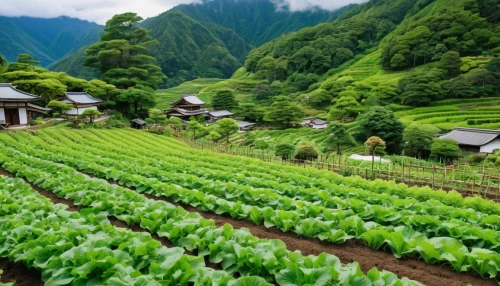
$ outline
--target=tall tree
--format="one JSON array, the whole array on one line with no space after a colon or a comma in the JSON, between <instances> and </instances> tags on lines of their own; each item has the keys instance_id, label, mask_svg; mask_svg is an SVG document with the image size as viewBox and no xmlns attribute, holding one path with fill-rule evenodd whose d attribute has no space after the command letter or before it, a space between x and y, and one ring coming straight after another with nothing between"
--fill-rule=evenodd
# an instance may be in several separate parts
<instances>
[{"instance_id":1,"label":"tall tree","mask_svg":"<svg viewBox=\"0 0 500 286\"><path fill-rule=\"evenodd\" d=\"M357 118L359 128L356 136L361 142L372 136L377 136L386 142L387 151L390 153L397 153L401 150L402 134L405 127L393 112L382 107L373 107L365 113L361 115Z\"/></svg>"},{"instance_id":2,"label":"tall tree","mask_svg":"<svg viewBox=\"0 0 500 286\"><path fill-rule=\"evenodd\" d=\"M462 63L462 61L458 52L454 51L448 51L441 57L440 62L440 67L445 70L447 71L449 76L452 77L456 76L460 71L460 67Z\"/></svg>"},{"instance_id":3,"label":"tall tree","mask_svg":"<svg viewBox=\"0 0 500 286\"><path fill-rule=\"evenodd\" d=\"M372 176L374 173L374 162L375 150L380 147L384 148L385 146L386 148L386 142L379 137L377 136L371 136L371 137L367 139L364 143L365 146L368 147L372 156Z\"/></svg>"},{"instance_id":4,"label":"tall tree","mask_svg":"<svg viewBox=\"0 0 500 286\"><path fill-rule=\"evenodd\" d=\"M234 96L233 92L229 90L221 90L216 93L212 100L212 105L214 109L219 110L230 110L235 107L237 107L237 103Z\"/></svg>"},{"instance_id":5,"label":"tall tree","mask_svg":"<svg viewBox=\"0 0 500 286\"><path fill-rule=\"evenodd\" d=\"M451 139L434 139L434 141L431 147L431 157L435 157L436 158L445 160L445 162L450 162L454 159L457 158L460 154L460 150L457 142Z\"/></svg>"},{"instance_id":6,"label":"tall tree","mask_svg":"<svg viewBox=\"0 0 500 286\"><path fill-rule=\"evenodd\" d=\"M427 158L429 155L434 135L440 130L432 126L426 126L420 125L415 123L410 125L405 129L403 133L404 151L406 156L410 156L422 158Z\"/></svg>"},{"instance_id":7,"label":"tall tree","mask_svg":"<svg viewBox=\"0 0 500 286\"><path fill-rule=\"evenodd\" d=\"M90 46L85 52L87 56L84 64L100 71L102 79L120 89L136 88L149 93L158 88L158 85L167 77L161 72L161 68L157 64L155 58L151 56L148 47L152 45L158 44L158 42L152 39L147 30L137 25L143 19L135 13L125 13L116 15L106 23L103 34L100 37L100 41ZM137 92L126 92L121 94L118 98L122 103L132 103L136 114L139 105L147 106L137 101ZM141 96L141 98L149 98L149 96ZM126 98L131 95L134 99Z\"/></svg>"},{"instance_id":8,"label":"tall tree","mask_svg":"<svg viewBox=\"0 0 500 286\"><path fill-rule=\"evenodd\" d=\"M342 155L341 147L347 147L357 145L354 139L347 131L347 130L343 124L337 123L336 122L328 125L327 129L323 132L329 136L329 143L335 146L337 155Z\"/></svg>"},{"instance_id":9,"label":"tall tree","mask_svg":"<svg viewBox=\"0 0 500 286\"><path fill-rule=\"evenodd\" d=\"M286 127L292 123L298 123L302 118L303 113L297 106L296 104L291 101L288 97L284 96L278 96L268 109L265 118L269 121L277 123L282 127Z\"/></svg>"},{"instance_id":10,"label":"tall tree","mask_svg":"<svg viewBox=\"0 0 500 286\"><path fill-rule=\"evenodd\" d=\"M217 125L216 129L219 134L225 137L226 137L226 145L229 141L229 136L235 132L239 129L239 127L235 120L230 118L224 118L217 123Z\"/></svg>"}]
</instances>

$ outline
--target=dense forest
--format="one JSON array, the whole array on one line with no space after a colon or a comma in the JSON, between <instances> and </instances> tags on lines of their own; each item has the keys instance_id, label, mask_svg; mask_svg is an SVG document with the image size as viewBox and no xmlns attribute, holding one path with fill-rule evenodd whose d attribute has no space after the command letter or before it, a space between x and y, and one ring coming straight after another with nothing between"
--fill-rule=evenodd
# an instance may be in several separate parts
<instances>
[{"instance_id":1,"label":"dense forest","mask_svg":"<svg viewBox=\"0 0 500 286\"><path fill-rule=\"evenodd\" d=\"M420 0L416 1L384 0L369 2L357 6L344 13L331 23L324 23L282 36L251 51L245 62L244 68L261 83L255 88L257 103L263 99L262 105L267 105L272 96L285 95L312 108L329 112L329 118L355 117L369 106L394 103L409 106L426 106L436 99L499 95L499 84L498 61L487 62L500 53L499 0L469 1ZM368 76L356 70L369 65L371 76L392 74L391 83L379 81L375 83L365 80Z\"/></svg>"},{"instance_id":2,"label":"dense forest","mask_svg":"<svg viewBox=\"0 0 500 286\"><path fill-rule=\"evenodd\" d=\"M200 77L208 77L229 78L238 68L242 66L246 57L251 49L284 33L315 25L319 23L332 21L343 12L354 7L354 4L332 12L317 9L306 12L291 12L283 8L278 12L274 1L264 0L241 1L233 0L216 0L214 1L205 1L201 4L192 4L180 5L155 17L144 20L140 25L151 31L151 35L159 41L159 45L151 48L152 55L157 58L163 73L169 77L164 86L170 87L176 86L183 82ZM85 47L76 52L63 58L58 62L50 66L51 70L67 72L72 75L89 79L99 75L94 73L83 65Z\"/></svg>"},{"instance_id":3,"label":"dense forest","mask_svg":"<svg viewBox=\"0 0 500 286\"><path fill-rule=\"evenodd\" d=\"M24 53L29 54L36 58L40 61L42 66L46 67L68 54L72 54L84 46L86 46L98 40L99 33L102 31L102 26L87 21L66 17L61 17L49 19L26 17L0 17L0 52L5 56L8 61L15 61L18 54Z\"/></svg>"}]
</instances>

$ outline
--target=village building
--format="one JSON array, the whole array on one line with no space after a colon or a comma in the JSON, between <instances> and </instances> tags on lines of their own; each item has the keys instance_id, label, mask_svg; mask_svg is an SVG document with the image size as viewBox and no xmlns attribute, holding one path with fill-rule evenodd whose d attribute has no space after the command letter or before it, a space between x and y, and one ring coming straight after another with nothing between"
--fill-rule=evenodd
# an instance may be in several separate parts
<instances>
[{"instance_id":1,"label":"village building","mask_svg":"<svg viewBox=\"0 0 500 286\"><path fill-rule=\"evenodd\" d=\"M146 129L147 127L147 122L141 119L133 119L131 122L131 128L140 129Z\"/></svg>"},{"instance_id":2,"label":"village building","mask_svg":"<svg viewBox=\"0 0 500 286\"><path fill-rule=\"evenodd\" d=\"M203 115L204 117L208 116L209 111L205 107L205 103L199 99L196 95L192 94L183 94L179 100L171 104L173 106L165 112L168 118L174 116L180 118L185 121L188 121L191 116L198 117L196 116Z\"/></svg>"},{"instance_id":3,"label":"village building","mask_svg":"<svg viewBox=\"0 0 500 286\"><path fill-rule=\"evenodd\" d=\"M215 111L211 111L208 113L210 121L215 121L226 118L231 118L235 115L233 113L227 110L213 110Z\"/></svg>"},{"instance_id":4,"label":"village building","mask_svg":"<svg viewBox=\"0 0 500 286\"><path fill-rule=\"evenodd\" d=\"M316 117L310 117L303 119L303 121L299 124L302 126L310 127L314 129L324 129L327 127L328 123L327 121L320 119Z\"/></svg>"},{"instance_id":5,"label":"village building","mask_svg":"<svg viewBox=\"0 0 500 286\"><path fill-rule=\"evenodd\" d=\"M0 83L0 124L3 128L14 125L25 125L29 123L29 121L42 116L50 109L30 103L41 98L35 95L30 94L17 89L11 83Z\"/></svg>"},{"instance_id":6,"label":"village building","mask_svg":"<svg viewBox=\"0 0 500 286\"><path fill-rule=\"evenodd\" d=\"M493 153L495 149L500 149L500 130L474 129L476 128L455 128L450 132L440 136L439 138L446 139L444 138L451 139L457 142L461 150L485 153Z\"/></svg>"},{"instance_id":7,"label":"village building","mask_svg":"<svg viewBox=\"0 0 500 286\"><path fill-rule=\"evenodd\" d=\"M237 124L239 128L238 132L240 133L252 130L253 126L257 123L255 123L244 121L236 121Z\"/></svg>"},{"instance_id":8,"label":"village building","mask_svg":"<svg viewBox=\"0 0 500 286\"><path fill-rule=\"evenodd\" d=\"M77 116L82 114L86 110L98 110L98 106L102 101L102 100L94 97L85 92L65 92L65 97L59 100L61 102L73 105L73 109L66 111L65 114L70 115Z\"/></svg>"}]
</instances>

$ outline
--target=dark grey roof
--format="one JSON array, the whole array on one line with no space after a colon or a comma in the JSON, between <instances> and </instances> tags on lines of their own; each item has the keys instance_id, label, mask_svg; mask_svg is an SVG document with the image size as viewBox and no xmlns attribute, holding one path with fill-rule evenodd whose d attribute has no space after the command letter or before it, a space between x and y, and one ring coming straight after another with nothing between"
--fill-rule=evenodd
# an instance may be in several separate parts
<instances>
[{"instance_id":1,"label":"dark grey roof","mask_svg":"<svg viewBox=\"0 0 500 286\"><path fill-rule=\"evenodd\" d=\"M227 110L213 110L215 111L211 111L210 110L209 115L216 117L225 116L229 116L233 115L233 113Z\"/></svg>"},{"instance_id":2,"label":"dark grey roof","mask_svg":"<svg viewBox=\"0 0 500 286\"><path fill-rule=\"evenodd\" d=\"M243 121L236 121L236 122L240 128L242 128L252 126L256 124L256 123L249 122Z\"/></svg>"},{"instance_id":3,"label":"dark grey roof","mask_svg":"<svg viewBox=\"0 0 500 286\"><path fill-rule=\"evenodd\" d=\"M184 100L191 104L198 105L203 105L206 103L202 101L194 94L182 94L180 99L173 103L171 104L174 105L175 105L179 103L183 100Z\"/></svg>"},{"instance_id":4,"label":"dark grey roof","mask_svg":"<svg viewBox=\"0 0 500 286\"><path fill-rule=\"evenodd\" d=\"M484 129L464 128L456 128L450 132L440 136L440 138L444 139L446 138L454 140L459 144L463 145L478 146L482 146L490 142L496 138L500 136L500 130L488 130Z\"/></svg>"},{"instance_id":5,"label":"dark grey roof","mask_svg":"<svg viewBox=\"0 0 500 286\"><path fill-rule=\"evenodd\" d=\"M328 122L324 120L317 118L315 119L311 121L310 120L310 124L319 125L327 124Z\"/></svg>"},{"instance_id":6,"label":"dark grey roof","mask_svg":"<svg viewBox=\"0 0 500 286\"><path fill-rule=\"evenodd\" d=\"M133 122L140 125L145 125L146 123L144 120L140 119L133 119L132 122Z\"/></svg>"},{"instance_id":7,"label":"dark grey roof","mask_svg":"<svg viewBox=\"0 0 500 286\"><path fill-rule=\"evenodd\" d=\"M48 108L40 106L33 104L29 103L27 104L28 108L30 108L35 109L41 111L50 111L51 109L52 108Z\"/></svg>"},{"instance_id":8,"label":"dark grey roof","mask_svg":"<svg viewBox=\"0 0 500 286\"><path fill-rule=\"evenodd\" d=\"M0 100L16 101L23 101L36 100L40 98L39 96L33 95L19 90L15 88L12 84L8 83L0 83Z\"/></svg>"},{"instance_id":9,"label":"dark grey roof","mask_svg":"<svg viewBox=\"0 0 500 286\"><path fill-rule=\"evenodd\" d=\"M191 111L180 108L172 108L166 111L167 114L177 116L177 115L188 116L194 115L207 114L209 111L205 109L203 109Z\"/></svg>"},{"instance_id":10,"label":"dark grey roof","mask_svg":"<svg viewBox=\"0 0 500 286\"><path fill-rule=\"evenodd\" d=\"M65 95L68 100L74 103L88 104L101 103L102 101L103 100L94 97L85 92L66 92Z\"/></svg>"}]
</instances>

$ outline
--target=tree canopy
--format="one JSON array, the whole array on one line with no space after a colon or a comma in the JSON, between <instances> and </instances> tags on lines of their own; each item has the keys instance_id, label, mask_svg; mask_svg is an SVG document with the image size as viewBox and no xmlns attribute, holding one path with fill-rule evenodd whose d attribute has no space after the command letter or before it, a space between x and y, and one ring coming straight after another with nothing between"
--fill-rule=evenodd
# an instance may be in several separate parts
<instances>
[{"instance_id":1,"label":"tree canopy","mask_svg":"<svg viewBox=\"0 0 500 286\"><path fill-rule=\"evenodd\" d=\"M358 122L358 129L356 137L363 142L371 136L377 136L386 142L387 150L390 154L397 153L401 150L401 146L404 126L399 119L395 116L393 112L382 107L373 107L365 113L359 116L357 120Z\"/></svg>"}]
</instances>

